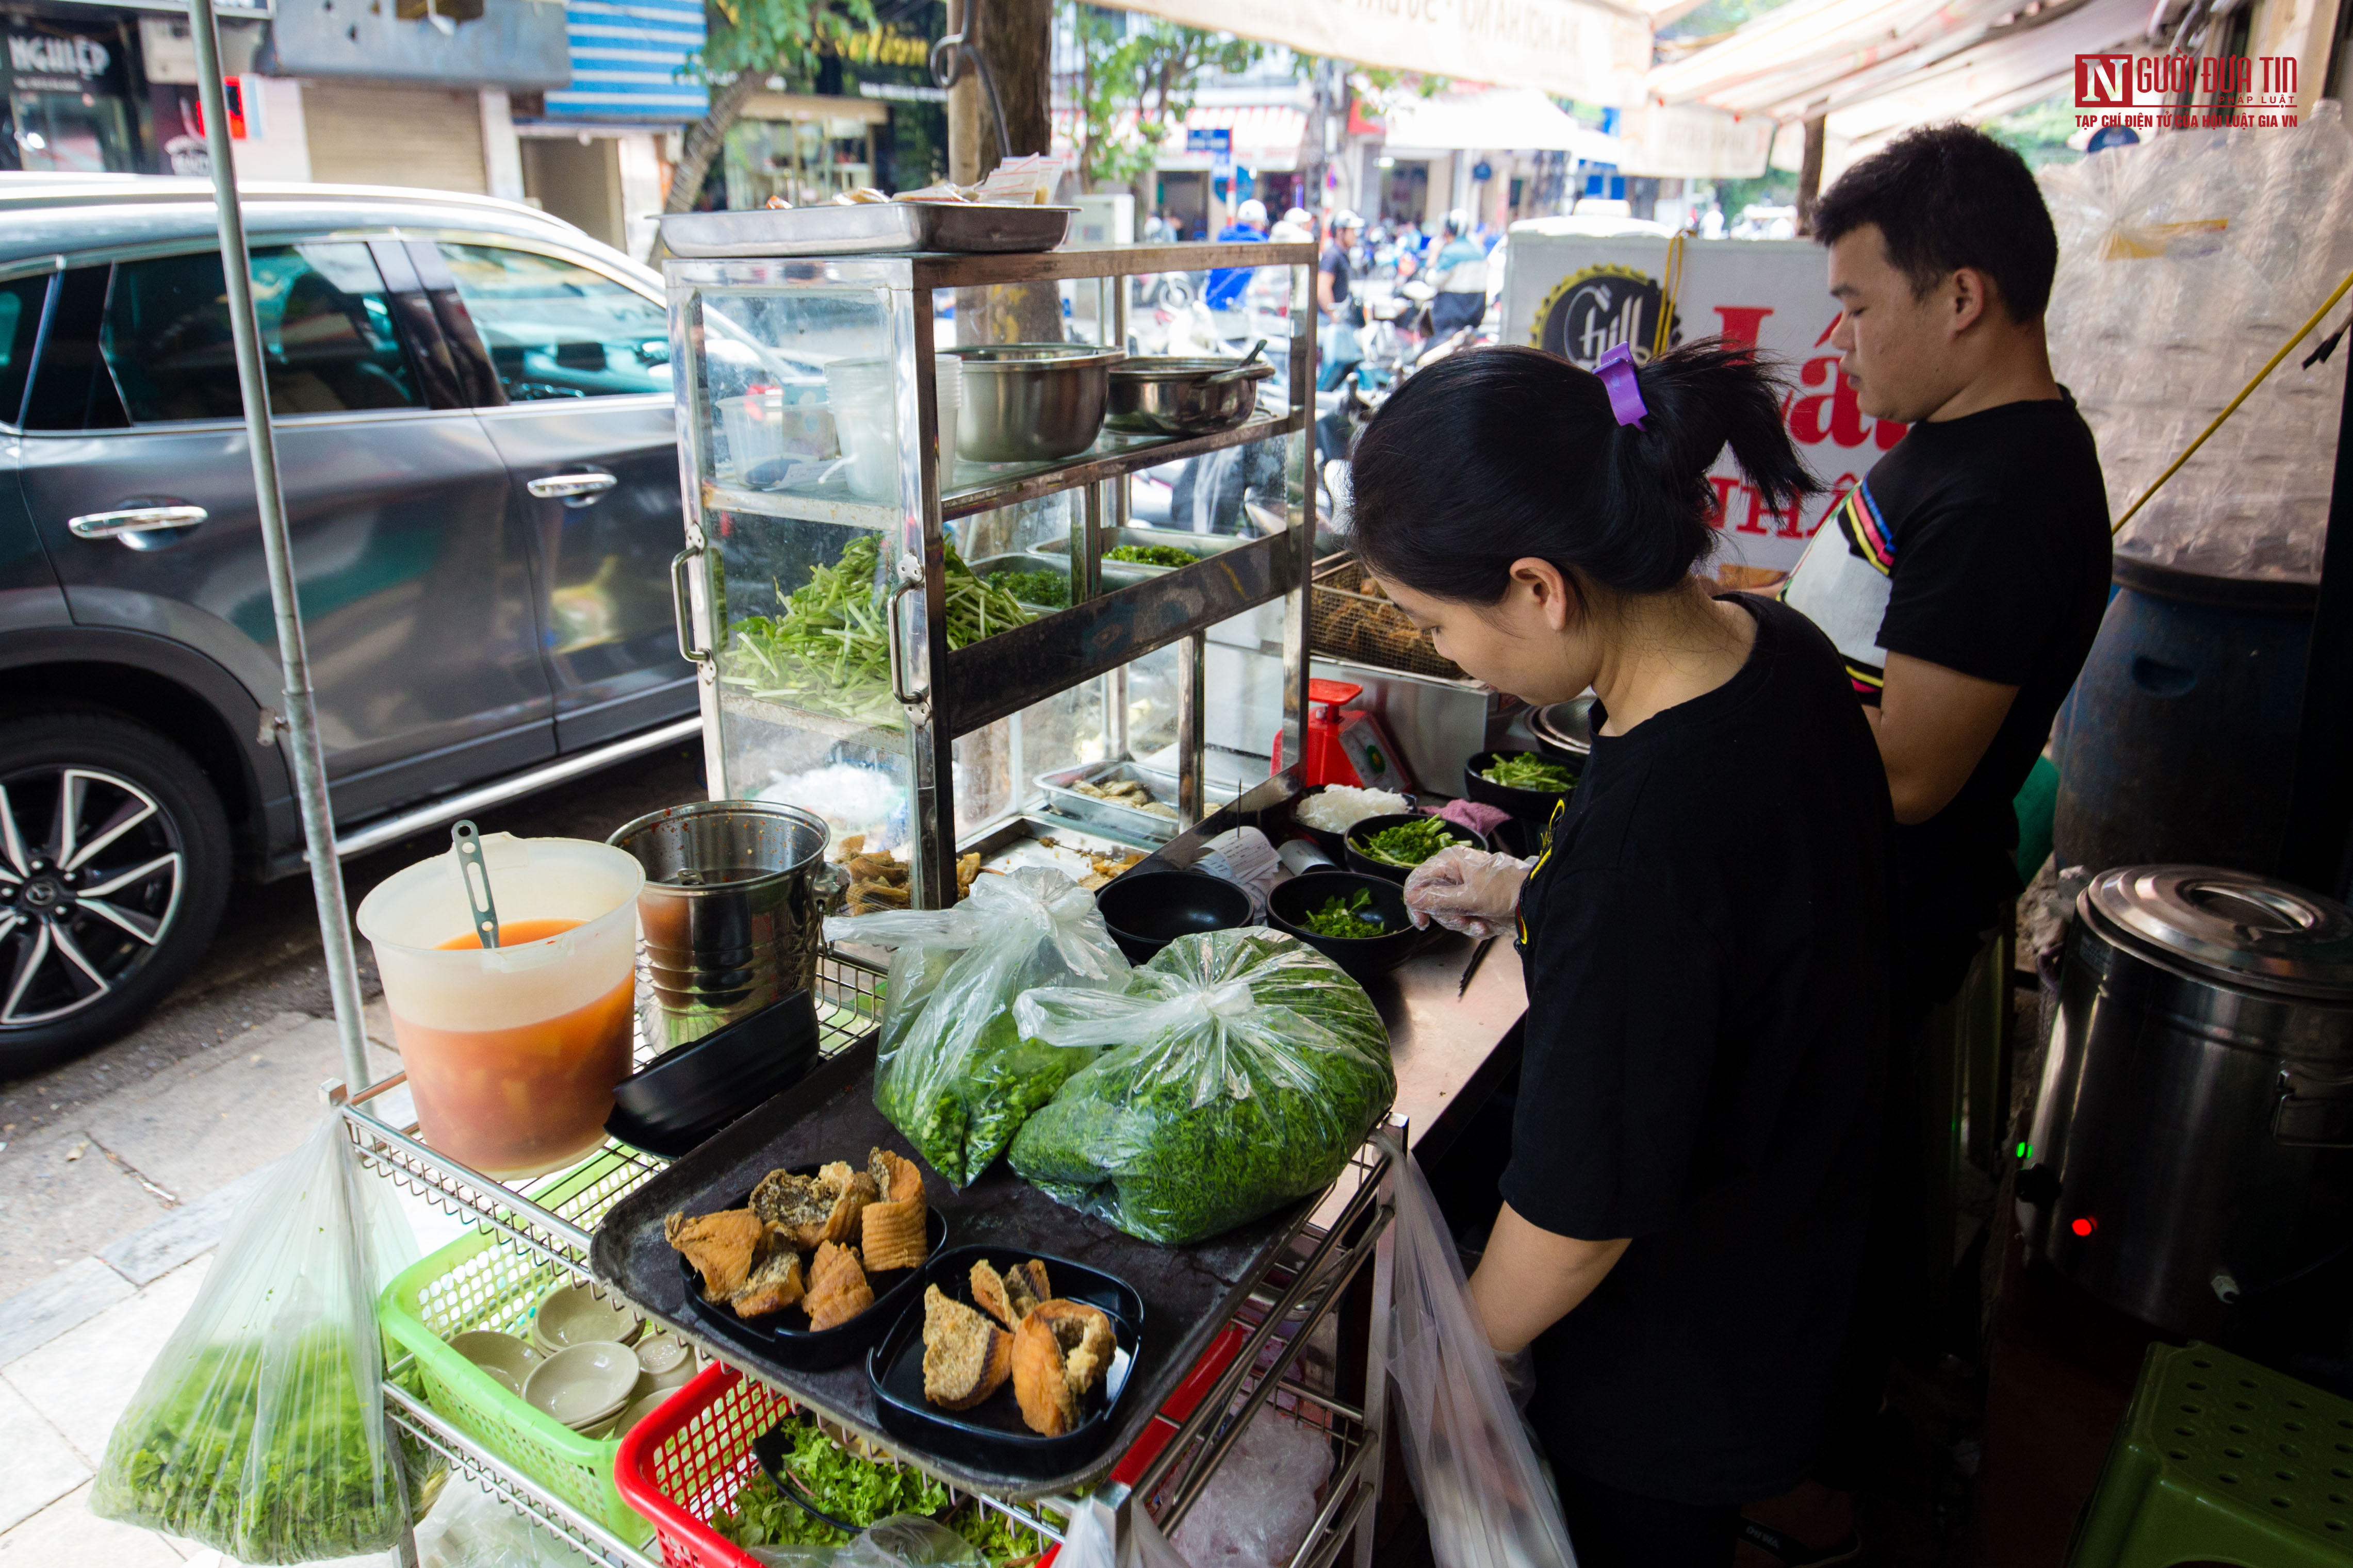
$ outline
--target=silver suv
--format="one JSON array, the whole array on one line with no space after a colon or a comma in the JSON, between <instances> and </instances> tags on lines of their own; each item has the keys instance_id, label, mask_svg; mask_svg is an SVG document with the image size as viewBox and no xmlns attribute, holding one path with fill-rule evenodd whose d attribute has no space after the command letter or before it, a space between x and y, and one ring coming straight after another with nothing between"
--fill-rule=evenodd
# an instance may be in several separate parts
<instances>
[{"instance_id":1,"label":"silver suv","mask_svg":"<svg viewBox=\"0 0 2353 1568\"><path fill-rule=\"evenodd\" d=\"M259 184L246 194L257 306L341 849L354 854L485 804L696 732L694 680L676 645L667 563L683 542L666 325L659 276L565 224L518 204L436 192ZM210 942L233 874L266 879L300 871L304 853L285 759L271 727L282 694L208 184L172 179L0 176L0 1079L119 1034L185 975Z\"/></svg>"}]
</instances>

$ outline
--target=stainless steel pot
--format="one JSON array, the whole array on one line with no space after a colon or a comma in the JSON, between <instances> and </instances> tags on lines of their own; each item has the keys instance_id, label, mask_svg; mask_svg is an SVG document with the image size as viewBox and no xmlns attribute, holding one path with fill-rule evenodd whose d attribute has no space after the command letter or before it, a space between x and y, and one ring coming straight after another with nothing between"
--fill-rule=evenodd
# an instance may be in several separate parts
<instances>
[{"instance_id":1,"label":"stainless steel pot","mask_svg":"<svg viewBox=\"0 0 2353 1568\"><path fill-rule=\"evenodd\" d=\"M1111 370L1108 425L1114 429L1161 435L1198 435L1222 431L1242 424L1255 412L1258 383L1272 377L1275 368L1270 363L1214 357L1131 357Z\"/></svg>"},{"instance_id":2,"label":"stainless steel pot","mask_svg":"<svg viewBox=\"0 0 2353 1568\"><path fill-rule=\"evenodd\" d=\"M958 348L951 351L961 362L960 405L957 418L957 452L965 460L987 463L1054 460L1074 456L1092 446L1102 430L1109 393L1108 371L1125 355L1086 344L1011 343Z\"/></svg>"},{"instance_id":3,"label":"stainless steel pot","mask_svg":"<svg viewBox=\"0 0 2353 1568\"><path fill-rule=\"evenodd\" d=\"M691 1041L815 983L822 919L839 900L845 879L822 858L830 833L821 819L795 806L725 799L681 805L643 816L615 832L607 841L638 859L648 876L638 900L641 950L650 984L639 1017L648 1039L664 1050Z\"/></svg>"},{"instance_id":4,"label":"stainless steel pot","mask_svg":"<svg viewBox=\"0 0 2353 1568\"><path fill-rule=\"evenodd\" d=\"M2024 1237L2062 1273L2109 1304L2176 1333L2244 1344L2307 1268L2353 1238L2353 912L2338 902L2242 872L2160 865L2104 871L2083 894L2062 971L2058 1011L2016 1194Z\"/></svg>"}]
</instances>

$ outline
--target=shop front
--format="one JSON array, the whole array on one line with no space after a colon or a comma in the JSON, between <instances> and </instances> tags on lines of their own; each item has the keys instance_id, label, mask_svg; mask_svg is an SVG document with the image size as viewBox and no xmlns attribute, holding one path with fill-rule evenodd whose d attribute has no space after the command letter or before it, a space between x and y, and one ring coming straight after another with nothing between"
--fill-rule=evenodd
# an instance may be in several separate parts
<instances>
[{"instance_id":1,"label":"shop front","mask_svg":"<svg viewBox=\"0 0 2353 1568\"><path fill-rule=\"evenodd\" d=\"M133 89L137 32L125 21L100 16L63 18L36 14L9 16L0 26L5 54L0 57L0 81L5 84L5 119L0 124L0 169L69 174L150 173L153 166Z\"/></svg>"},{"instance_id":2,"label":"shop front","mask_svg":"<svg viewBox=\"0 0 2353 1568\"><path fill-rule=\"evenodd\" d=\"M777 197L795 206L821 204L842 193L875 184L878 129L889 125L892 113L887 100L770 91L754 95L727 137L724 170L727 207L736 210L758 207Z\"/></svg>"}]
</instances>

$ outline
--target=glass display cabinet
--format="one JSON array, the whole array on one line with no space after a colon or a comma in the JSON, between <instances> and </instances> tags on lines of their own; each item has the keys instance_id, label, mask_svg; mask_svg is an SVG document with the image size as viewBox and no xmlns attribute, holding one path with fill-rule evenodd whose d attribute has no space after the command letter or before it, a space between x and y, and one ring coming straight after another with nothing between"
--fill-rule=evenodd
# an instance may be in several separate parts
<instances>
[{"instance_id":1,"label":"glass display cabinet","mask_svg":"<svg viewBox=\"0 0 2353 1568\"><path fill-rule=\"evenodd\" d=\"M1316 354L1312 245L1250 244L1071 247L1047 253L675 259L666 261L688 538L673 566L682 652L698 666L712 796L786 800L909 861L916 908L954 902L956 857L1022 820L1054 824L1055 784L1116 776L1141 781L1131 799L1180 830L1267 770L1276 742L1295 760L1303 737L1308 589L1314 524L1310 455ZM1241 354L1261 340L1276 374L1258 383L1256 411L1240 426L1200 436L1085 430L1050 387L967 369L952 350L1010 342L1089 343L1141 353ZM997 436L1085 442L1069 456L979 463L955 455L984 424Z\"/></svg>"}]
</instances>

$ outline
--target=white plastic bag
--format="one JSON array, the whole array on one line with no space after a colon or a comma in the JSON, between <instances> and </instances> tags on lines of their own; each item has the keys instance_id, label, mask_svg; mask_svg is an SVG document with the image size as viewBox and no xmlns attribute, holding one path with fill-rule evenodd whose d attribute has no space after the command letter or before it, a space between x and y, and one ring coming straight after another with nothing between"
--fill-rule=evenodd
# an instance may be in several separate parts
<instances>
[{"instance_id":1,"label":"white plastic bag","mask_svg":"<svg viewBox=\"0 0 2353 1568\"><path fill-rule=\"evenodd\" d=\"M372 1552L394 1544L404 1524L400 1479L383 1418L381 1341L375 1315L383 1238L364 1234L363 1220L380 1207L364 1189L340 1116L329 1114L301 1148L278 1164L233 1222L201 1290L116 1424L90 1498L98 1516L194 1539L247 1564L300 1563Z\"/></svg>"},{"instance_id":2,"label":"white plastic bag","mask_svg":"<svg viewBox=\"0 0 2353 1568\"><path fill-rule=\"evenodd\" d=\"M419 1568L596 1568L590 1560L491 1496L467 1485L450 1485L415 1531Z\"/></svg>"},{"instance_id":3,"label":"white plastic bag","mask_svg":"<svg viewBox=\"0 0 2353 1568\"><path fill-rule=\"evenodd\" d=\"M1022 1039L1011 1016L1015 996L1037 985L1119 990L1130 971L1088 892L1057 869L1032 867L976 879L965 902L950 910L891 912L827 920L827 940L893 948L877 1062L874 1102L932 1165L958 1188L977 1178L1008 1144L1026 1119L1094 1054Z\"/></svg>"},{"instance_id":4,"label":"white plastic bag","mask_svg":"<svg viewBox=\"0 0 2353 1568\"><path fill-rule=\"evenodd\" d=\"M1130 1509L1131 1523L1124 1549L1114 1552L1110 1528L1110 1509L1091 1501L1080 1507L1066 1529L1063 1542L1055 1559L1055 1568L1189 1568L1185 1559L1160 1531L1146 1509L1140 1506Z\"/></svg>"},{"instance_id":5,"label":"white plastic bag","mask_svg":"<svg viewBox=\"0 0 2353 1568\"><path fill-rule=\"evenodd\" d=\"M1407 1156L1399 1168L1393 1228L1393 1302L1384 1354L1398 1394L1397 1426L1409 1477L1426 1519L1437 1568L1573 1568L1576 1561L1559 1510L1492 1349L1472 1310L1458 1254L1419 1164Z\"/></svg>"},{"instance_id":6,"label":"white plastic bag","mask_svg":"<svg viewBox=\"0 0 2353 1568\"><path fill-rule=\"evenodd\" d=\"M1301 1422L1269 1405L1261 1405L1177 1527L1172 1542L1194 1568L1286 1568L1306 1539L1319 1510L1319 1492L1332 1470L1331 1433Z\"/></svg>"}]
</instances>

